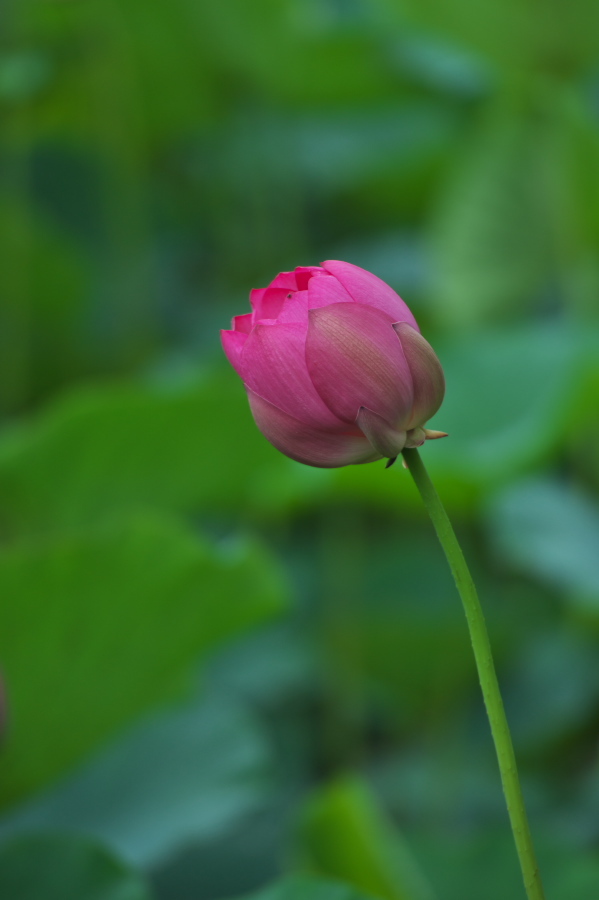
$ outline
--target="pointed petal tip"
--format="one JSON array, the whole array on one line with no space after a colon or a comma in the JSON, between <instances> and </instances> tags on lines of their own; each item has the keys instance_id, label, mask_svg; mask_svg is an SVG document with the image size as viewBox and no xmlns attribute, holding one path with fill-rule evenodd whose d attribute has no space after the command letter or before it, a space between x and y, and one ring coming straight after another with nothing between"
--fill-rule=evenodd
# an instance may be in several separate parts
<instances>
[{"instance_id":1,"label":"pointed petal tip","mask_svg":"<svg viewBox=\"0 0 599 900\"><path fill-rule=\"evenodd\" d=\"M233 317L231 324L234 331L246 334L250 333L253 323L253 316L252 312L247 314L240 315Z\"/></svg>"},{"instance_id":2,"label":"pointed petal tip","mask_svg":"<svg viewBox=\"0 0 599 900\"><path fill-rule=\"evenodd\" d=\"M232 366L239 375L242 375L241 359L243 348L248 337L248 335L240 331L221 329L221 340L224 352Z\"/></svg>"}]
</instances>

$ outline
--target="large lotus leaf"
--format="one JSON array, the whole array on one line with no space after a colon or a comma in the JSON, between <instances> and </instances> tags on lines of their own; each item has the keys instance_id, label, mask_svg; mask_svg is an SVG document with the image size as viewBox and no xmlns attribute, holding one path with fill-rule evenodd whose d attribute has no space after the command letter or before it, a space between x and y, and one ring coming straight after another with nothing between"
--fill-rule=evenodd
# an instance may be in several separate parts
<instances>
[{"instance_id":1,"label":"large lotus leaf","mask_svg":"<svg viewBox=\"0 0 599 900\"><path fill-rule=\"evenodd\" d=\"M547 277L550 250L549 213L543 170L539 164L538 135L532 122L511 110L500 109L493 112L459 155L436 199L431 221L432 247L433 296L438 317L445 324L470 327L512 318L525 307L532 308Z\"/></svg>"},{"instance_id":2,"label":"large lotus leaf","mask_svg":"<svg viewBox=\"0 0 599 900\"><path fill-rule=\"evenodd\" d=\"M146 868L156 867L193 841L215 840L241 823L272 791L271 761L269 747L257 721L245 707L220 695L173 710L153 715L49 790L29 800L0 820L0 836L53 830L63 833L85 834L98 840L128 861Z\"/></svg>"},{"instance_id":3,"label":"large lotus leaf","mask_svg":"<svg viewBox=\"0 0 599 900\"><path fill-rule=\"evenodd\" d=\"M77 527L129 509L158 508L188 512L200 509L240 509L249 504L280 506L294 493L292 471L259 433L252 420L242 385L233 373L217 371L200 381L171 386L133 384L82 389L61 397L37 417L6 433L0 445L0 489L5 499L0 513L6 532L27 533Z\"/></svg>"},{"instance_id":4,"label":"large lotus leaf","mask_svg":"<svg viewBox=\"0 0 599 900\"><path fill-rule=\"evenodd\" d=\"M551 478L536 477L511 485L494 496L488 503L487 525L491 539L502 559L518 570L525 572L561 592L576 606L596 615L599 610L599 560L597 552L599 544L599 508L592 497L573 485Z\"/></svg>"},{"instance_id":5,"label":"large lotus leaf","mask_svg":"<svg viewBox=\"0 0 599 900\"><path fill-rule=\"evenodd\" d=\"M493 0L408 0L407 4L397 4L392 0L381 0L387 8L405 15L406 10L417 21L433 31L456 40L459 44L478 49L505 71L517 85L513 73L537 66L551 72L549 60L558 60L564 71L570 72L582 69L596 58L599 43L598 34L599 21L597 7L593 0L574 0L570 3L556 2L547 7L546 14L540 18L534 3L509 0L499 3Z\"/></svg>"},{"instance_id":6,"label":"large lotus leaf","mask_svg":"<svg viewBox=\"0 0 599 900\"><path fill-rule=\"evenodd\" d=\"M0 845L0 895L7 900L151 900L152 895L140 876L128 868L102 848L85 839L51 835L37 835L13 839Z\"/></svg>"},{"instance_id":7,"label":"large lotus leaf","mask_svg":"<svg viewBox=\"0 0 599 900\"><path fill-rule=\"evenodd\" d=\"M436 453L427 452L434 464L468 482L488 485L508 478L545 458L568 439L568 427L574 425L579 414L577 397L585 380L587 367L595 356L596 333L555 325L481 332L461 336L437 348L445 368L447 388L444 404L434 418L434 427L441 428L450 434Z\"/></svg>"},{"instance_id":8,"label":"large lotus leaf","mask_svg":"<svg viewBox=\"0 0 599 900\"><path fill-rule=\"evenodd\" d=\"M504 679L504 699L515 745L529 752L547 753L567 737L581 732L593 718L599 696L599 667L597 663L597 639L586 627L576 631L571 625L561 622L552 631L537 627L514 661Z\"/></svg>"},{"instance_id":9,"label":"large lotus leaf","mask_svg":"<svg viewBox=\"0 0 599 900\"><path fill-rule=\"evenodd\" d=\"M191 663L224 641L280 610L283 591L278 571L259 548L249 544L218 553L176 522L152 516L141 516L112 526L39 544L20 544L0 554L0 661L8 702L8 732L0 757L1 774L0 800L11 804L57 777L134 718L181 688Z\"/></svg>"}]
</instances>

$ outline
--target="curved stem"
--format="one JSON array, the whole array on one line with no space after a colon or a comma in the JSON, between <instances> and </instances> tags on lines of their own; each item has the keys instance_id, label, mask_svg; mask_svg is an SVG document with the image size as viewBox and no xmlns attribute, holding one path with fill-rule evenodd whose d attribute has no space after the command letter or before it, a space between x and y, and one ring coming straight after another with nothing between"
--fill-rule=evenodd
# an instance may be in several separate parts
<instances>
[{"instance_id":1,"label":"curved stem","mask_svg":"<svg viewBox=\"0 0 599 900\"><path fill-rule=\"evenodd\" d=\"M406 449L401 453L421 495L447 559L464 607L482 691L497 755L504 794L528 900L544 900L544 894L531 836L519 780L513 746L496 675L487 629L475 586L447 514L416 449Z\"/></svg>"}]
</instances>

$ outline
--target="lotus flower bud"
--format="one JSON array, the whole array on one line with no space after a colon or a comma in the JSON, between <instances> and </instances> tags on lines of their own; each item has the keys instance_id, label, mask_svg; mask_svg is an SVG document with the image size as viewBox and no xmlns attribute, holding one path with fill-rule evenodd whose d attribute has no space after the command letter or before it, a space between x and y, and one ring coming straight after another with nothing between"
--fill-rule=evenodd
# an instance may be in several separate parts
<instances>
[{"instance_id":1,"label":"lotus flower bud","mask_svg":"<svg viewBox=\"0 0 599 900\"><path fill-rule=\"evenodd\" d=\"M296 461L316 467L336 467L396 457L402 449L421 445L427 438L442 437L442 432L429 432L423 426L442 404L445 388L444 375L437 356L421 334L409 308L391 287L374 275L354 265L339 261L325 261L321 267L302 267L278 275L267 288L250 291L251 313L234 317L231 330L221 331L225 354L244 382L255 423L267 439L279 450Z\"/></svg>"}]
</instances>

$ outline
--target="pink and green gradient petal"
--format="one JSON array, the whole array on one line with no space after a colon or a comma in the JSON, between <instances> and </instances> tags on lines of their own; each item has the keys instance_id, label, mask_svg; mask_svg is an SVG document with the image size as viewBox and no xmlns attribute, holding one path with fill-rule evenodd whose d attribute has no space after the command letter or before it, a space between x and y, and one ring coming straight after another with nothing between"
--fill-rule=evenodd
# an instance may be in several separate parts
<instances>
[{"instance_id":1,"label":"pink and green gradient petal","mask_svg":"<svg viewBox=\"0 0 599 900\"><path fill-rule=\"evenodd\" d=\"M337 431L316 428L291 416L249 389L247 389L250 406L255 422L262 433L274 447L292 459L310 466L325 468L335 468L353 464L359 464L381 459L380 455L358 429L349 429Z\"/></svg>"}]
</instances>

